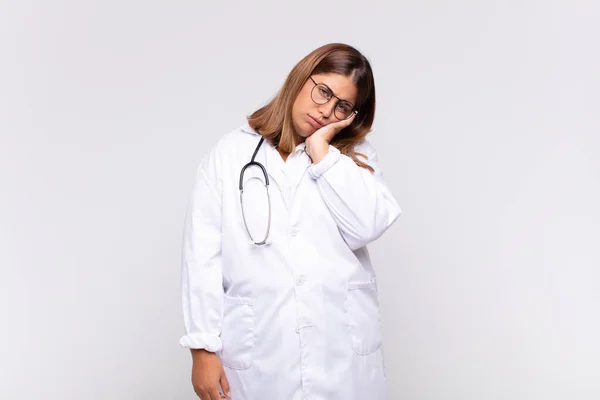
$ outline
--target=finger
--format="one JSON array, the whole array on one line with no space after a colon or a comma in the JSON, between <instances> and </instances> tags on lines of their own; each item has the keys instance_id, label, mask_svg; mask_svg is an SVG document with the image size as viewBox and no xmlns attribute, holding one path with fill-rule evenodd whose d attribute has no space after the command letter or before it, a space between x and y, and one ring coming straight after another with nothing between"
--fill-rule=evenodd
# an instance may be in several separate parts
<instances>
[{"instance_id":1,"label":"finger","mask_svg":"<svg viewBox=\"0 0 600 400\"><path fill-rule=\"evenodd\" d=\"M221 394L220 393L217 384L217 388L213 389L210 393L210 400L218 400L222 398Z\"/></svg>"},{"instance_id":2,"label":"finger","mask_svg":"<svg viewBox=\"0 0 600 400\"><path fill-rule=\"evenodd\" d=\"M224 394L225 394L226 398L229 398L230 396L230 388L225 372L223 371L221 375L220 382L220 384Z\"/></svg>"},{"instance_id":3,"label":"finger","mask_svg":"<svg viewBox=\"0 0 600 400\"><path fill-rule=\"evenodd\" d=\"M357 111L354 111L349 118L346 119L338 122L337 124L336 122L336 134L340 130L350 125L355 118L357 114Z\"/></svg>"},{"instance_id":4,"label":"finger","mask_svg":"<svg viewBox=\"0 0 600 400\"><path fill-rule=\"evenodd\" d=\"M211 390L205 389L203 390L197 390L196 393L199 397L200 400L217 400L221 397L217 395L217 397L213 397L212 392Z\"/></svg>"},{"instance_id":5,"label":"finger","mask_svg":"<svg viewBox=\"0 0 600 400\"><path fill-rule=\"evenodd\" d=\"M211 396L206 392L197 391L196 393L199 399L200 400L211 400Z\"/></svg>"},{"instance_id":6,"label":"finger","mask_svg":"<svg viewBox=\"0 0 600 400\"><path fill-rule=\"evenodd\" d=\"M346 120L343 122L346 122L346 125L344 126L349 126L355 118L357 116L358 112L359 111L355 111L357 110L353 111L351 116Z\"/></svg>"}]
</instances>

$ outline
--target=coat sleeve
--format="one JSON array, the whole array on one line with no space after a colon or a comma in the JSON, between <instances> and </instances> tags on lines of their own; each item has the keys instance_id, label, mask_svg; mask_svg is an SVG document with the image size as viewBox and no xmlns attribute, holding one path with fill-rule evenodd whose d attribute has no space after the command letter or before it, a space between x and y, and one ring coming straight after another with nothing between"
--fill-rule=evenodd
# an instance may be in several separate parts
<instances>
[{"instance_id":1,"label":"coat sleeve","mask_svg":"<svg viewBox=\"0 0 600 400\"><path fill-rule=\"evenodd\" d=\"M182 251L182 307L186 334L181 338L180 343L184 348L205 349L212 352L220 351L222 346L220 337L223 309L223 291L221 241L221 199L218 166L213 155L205 158L198 168L197 175L185 218Z\"/></svg>"},{"instance_id":2,"label":"coat sleeve","mask_svg":"<svg viewBox=\"0 0 600 400\"><path fill-rule=\"evenodd\" d=\"M338 149L330 145L328 154L318 163L309 167L308 173L316 182L321 196L335 221L342 236L352 250L356 250L379 238L392 224L399 217L401 210L389 189L384 182L377 161L377 153L367 140L365 140L356 147L356 151L367 156L365 162L373 168L374 172L358 166L351 158L341 154Z\"/></svg>"}]
</instances>

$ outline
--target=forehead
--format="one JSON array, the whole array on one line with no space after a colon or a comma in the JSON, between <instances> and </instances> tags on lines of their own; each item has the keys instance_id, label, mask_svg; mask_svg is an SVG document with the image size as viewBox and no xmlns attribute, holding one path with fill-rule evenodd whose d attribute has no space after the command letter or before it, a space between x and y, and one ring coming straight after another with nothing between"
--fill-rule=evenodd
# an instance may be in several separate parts
<instances>
[{"instance_id":1,"label":"forehead","mask_svg":"<svg viewBox=\"0 0 600 400\"><path fill-rule=\"evenodd\" d=\"M337 96L354 104L356 103L357 95L357 89L355 84L349 77L338 74L331 73L329 74L313 74L312 77L318 83L322 83L328 86L333 92Z\"/></svg>"}]
</instances>

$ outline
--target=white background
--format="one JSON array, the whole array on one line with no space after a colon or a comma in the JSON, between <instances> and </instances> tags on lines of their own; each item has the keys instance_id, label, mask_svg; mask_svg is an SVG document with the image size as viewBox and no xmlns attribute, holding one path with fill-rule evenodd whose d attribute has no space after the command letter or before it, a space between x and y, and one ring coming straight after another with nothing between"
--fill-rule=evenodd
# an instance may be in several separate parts
<instances>
[{"instance_id":1,"label":"white background","mask_svg":"<svg viewBox=\"0 0 600 400\"><path fill-rule=\"evenodd\" d=\"M352 44L369 56L376 75L378 110L372 141L379 150L384 175L404 211L399 221L370 249L379 275L390 400L597 400L600 396L600 103L600 5L593 1L477 1L407 0L394 3L373 1L231 2L128 0L80 1L0 0L0 399L70 399L153 400L194 398L190 382L190 356L178 343L183 330L180 306L180 249L183 214L199 160L221 135L236 127L276 92L295 63L316 47L335 40Z\"/></svg>"}]
</instances>

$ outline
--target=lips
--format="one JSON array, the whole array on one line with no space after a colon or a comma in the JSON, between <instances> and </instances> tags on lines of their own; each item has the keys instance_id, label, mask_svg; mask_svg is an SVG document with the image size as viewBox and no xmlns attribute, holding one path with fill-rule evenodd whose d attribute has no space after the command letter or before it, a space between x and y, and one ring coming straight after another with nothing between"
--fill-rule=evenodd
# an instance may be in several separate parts
<instances>
[{"instance_id":1,"label":"lips","mask_svg":"<svg viewBox=\"0 0 600 400\"><path fill-rule=\"evenodd\" d=\"M318 128L323 127L324 125L316 119L309 115L308 114L310 124Z\"/></svg>"}]
</instances>

